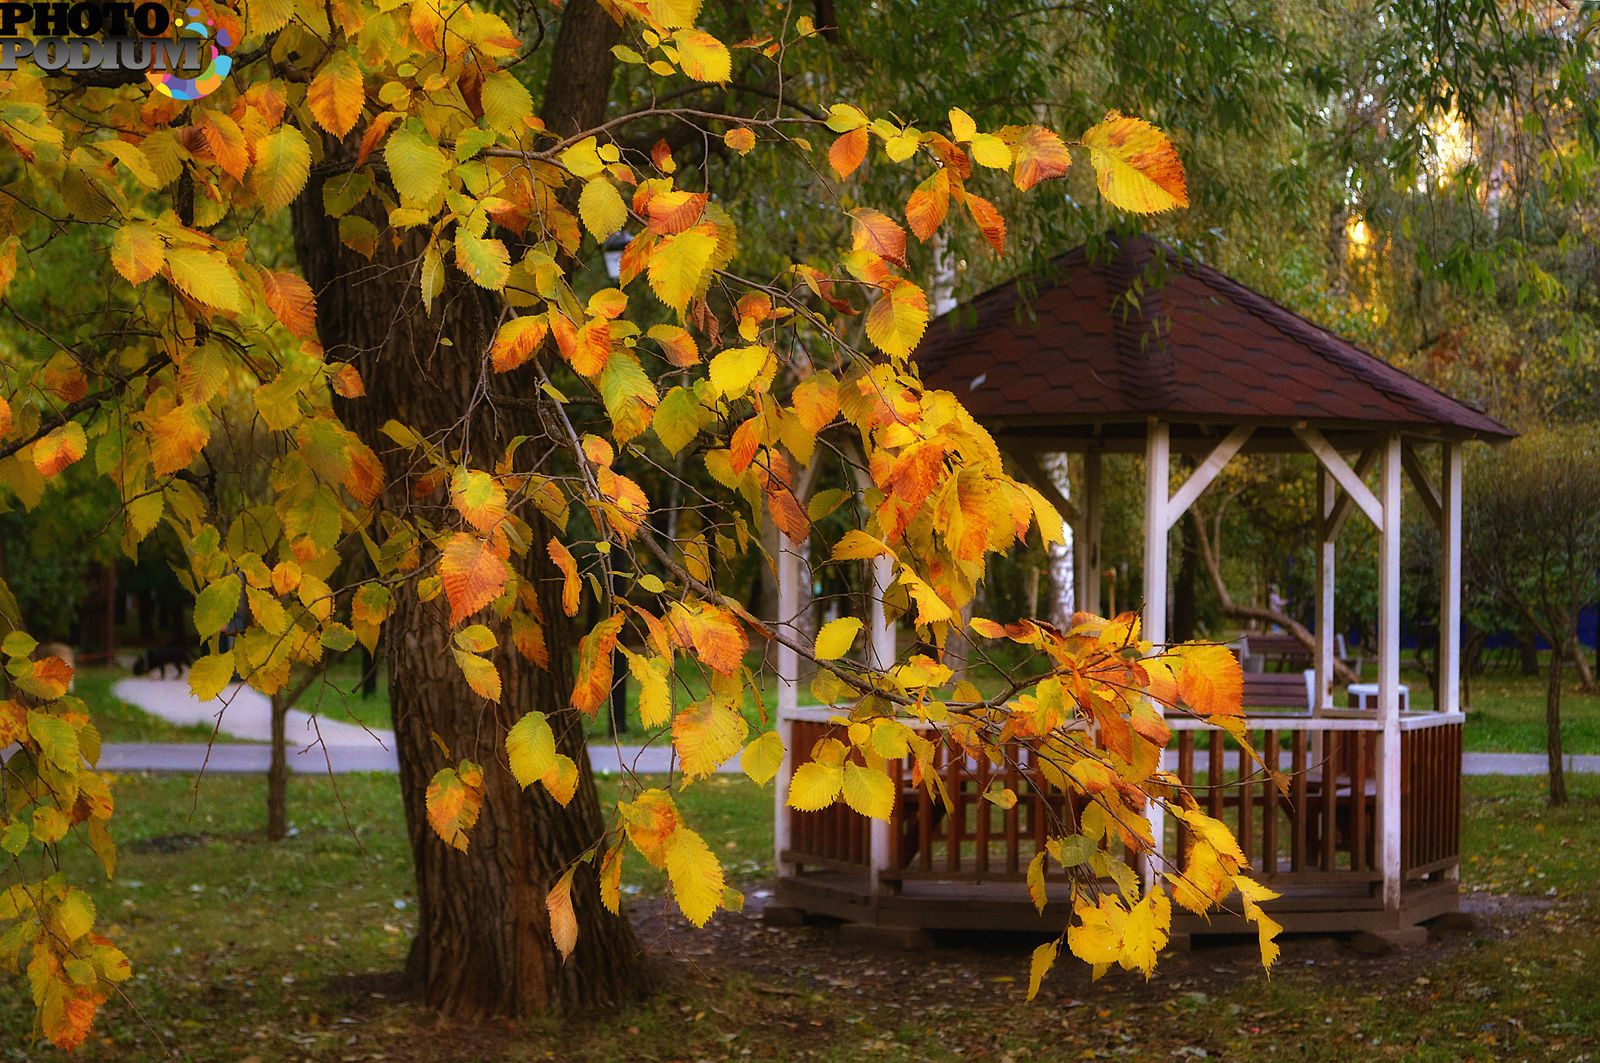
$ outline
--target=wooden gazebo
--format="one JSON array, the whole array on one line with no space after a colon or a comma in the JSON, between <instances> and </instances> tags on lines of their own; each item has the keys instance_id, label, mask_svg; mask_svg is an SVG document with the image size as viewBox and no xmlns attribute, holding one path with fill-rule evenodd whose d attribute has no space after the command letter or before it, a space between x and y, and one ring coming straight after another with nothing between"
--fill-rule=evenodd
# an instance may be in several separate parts
<instances>
[{"instance_id":1,"label":"wooden gazebo","mask_svg":"<svg viewBox=\"0 0 1600 1063\"><path fill-rule=\"evenodd\" d=\"M1502 441L1514 434L1493 419L1421 382L1212 269L1181 257L1147 238L1106 239L1057 258L1044 274L996 287L933 323L916 355L928 385L953 391L1040 489L1053 492L1035 457L1043 451L1075 454L1074 500L1057 499L1075 533L1078 608L1099 611L1100 461L1105 453L1143 453L1146 475L1143 628L1158 643L1167 633L1168 532L1232 458L1242 453L1306 453L1317 458L1320 507L1314 666L1311 705L1252 715L1254 748L1292 780L1287 797L1244 765L1221 733L1191 719L1170 719L1175 738L1166 763L1237 833L1259 876L1283 896L1266 907L1290 931L1371 931L1403 944L1422 935L1417 924L1457 907L1462 712L1459 705L1462 445L1471 440ZM812 814L784 807L793 755L827 733L832 710L798 706L797 661L780 653L779 719L792 758L778 775L776 906L891 929L1059 929L1071 915L1063 903L1036 914L1021 880L1061 801L1030 768L1030 751L1019 747L1003 777L1020 801L1007 811L980 798L991 782L989 765L946 753L941 770L955 806L947 813L908 785L891 822L867 821L841 805ZM1402 478L1408 478L1439 530L1442 550L1439 692L1433 712L1402 712L1399 677ZM1347 518L1358 509L1380 531L1376 710L1352 710L1334 705L1334 546ZM1237 917L1174 916L1178 934L1244 930ZM893 660L894 633L878 607L871 618L872 654L882 664ZM780 594L797 581L799 561L787 551L780 556ZM1173 489L1173 454L1193 456L1193 472ZM1168 823L1156 835L1172 854L1183 851L1177 826ZM788 593L779 611L792 617L799 601Z\"/></svg>"}]
</instances>

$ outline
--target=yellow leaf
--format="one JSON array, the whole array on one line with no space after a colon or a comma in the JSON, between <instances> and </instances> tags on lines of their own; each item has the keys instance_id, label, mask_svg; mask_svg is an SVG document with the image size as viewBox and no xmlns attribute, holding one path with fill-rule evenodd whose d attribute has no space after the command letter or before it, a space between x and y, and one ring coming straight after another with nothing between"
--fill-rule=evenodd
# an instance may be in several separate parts
<instances>
[{"instance_id":1,"label":"yellow leaf","mask_svg":"<svg viewBox=\"0 0 1600 1063\"><path fill-rule=\"evenodd\" d=\"M814 656L819 660L837 660L850 650L863 625L858 617L841 617L824 625L817 635L814 646Z\"/></svg>"},{"instance_id":2,"label":"yellow leaf","mask_svg":"<svg viewBox=\"0 0 1600 1063\"><path fill-rule=\"evenodd\" d=\"M972 160L985 167L1000 169L1010 168L1013 160L1011 149L997 137L991 134L978 133L972 138L971 149Z\"/></svg>"},{"instance_id":3,"label":"yellow leaf","mask_svg":"<svg viewBox=\"0 0 1600 1063\"><path fill-rule=\"evenodd\" d=\"M496 553L491 543L469 533L463 532L451 535L442 550L439 572L445 593L451 608L451 625L483 608L500 595L511 576L510 565Z\"/></svg>"},{"instance_id":4,"label":"yellow leaf","mask_svg":"<svg viewBox=\"0 0 1600 1063\"><path fill-rule=\"evenodd\" d=\"M869 122L865 114L856 106L849 104L835 104L830 107L829 116L825 123L828 129L837 133L843 133L867 126Z\"/></svg>"},{"instance_id":5,"label":"yellow leaf","mask_svg":"<svg viewBox=\"0 0 1600 1063\"><path fill-rule=\"evenodd\" d=\"M666 844L666 867L676 900L685 917L696 927L703 927L722 904L725 883L722 869L715 856L699 835L685 827L673 831Z\"/></svg>"},{"instance_id":6,"label":"yellow leaf","mask_svg":"<svg viewBox=\"0 0 1600 1063\"><path fill-rule=\"evenodd\" d=\"M1118 959L1124 968L1140 970L1148 980L1153 972L1158 953L1167 943L1171 917L1171 906L1165 892L1157 885L1132 909L1125 924Z\"/></svg>"},{"instance_id":7,"label":"yellow leaf","mask_svg":"<svg viewBox=\"0 0 1600 1063\"><path fill-rule=\"evenodd\" d=\"M216 698L233 678L235 667L232 649L217 654L207 655L194 662L190 670L189 685L195 697L204 703Z\"/></svg>"},{"instance_id":8,"label":"yellow leaf","mask_svg":"<svg viewBox=\"0 0 1600 1063\"><path fill-rule=\"evenodd\" d=\"M728 130L724 135L724 142L727 147L742 156L748 154L755 146L756 138L752 130L742 125Z\"/></svg>"},{"instance_id":9,"label":"yellow leaf","mask_svg":"<svg viewBox=\"0 0 1600 1063\"><path fill-rule=\"evenodd\" d=\"M1036 853L1030 861L1026 874L1026 881L1029 894L1038 911L1042 913L1047 901L1045 874L1046 866L1046 853L1042 851Z\"/></svg>"},{"instance_id":10,"label":"yellow leaf","mask_svg":"<svg viewBox=\"0 0 1600 1063\"><path fill-rule=\"evenodd\" d=\"M976 126L974 120L963 110L959 108L951 108L949 112L949 118L954 140L960 143L970 142L976 134Z\"/></svg>"},{"instance_id":11,"label":"yellow leaf","mask_svg":"<svg viewBox=\"0 0 1600 1063\"><path fill-rule=\"evenodd\" d=\"M678 50L678 64L685 74L699 82L726 83L731 75L731 56L726 46L711 34L699 29L681 29L674 31L672 36Z\"/></svg>"},{"instance_id":12,"label":"yellow leaf","mask_svg":"<svg viewBox=\"0 0 1600 1063\"><path fill-rule=\"evenodd\" d=\"M662 303L675 310L683 310L709 281L711 265L718 246L716 227L711 222L703 222L683 232L661 238L651 250L647 270L651 288Z\"/></svg>"},{"instance_id":13,"label":"yellow leaf","mask_svg":"<svg viewBox=\"0 0 1600 1063\"><path fill-rule=\"evenodd\" d=\"M770 359L770 351L764 346L755 346L725 349L712 358L708 368L710 381L720 394L731 400L742 396L761 373Z\"/></svg>"},{"instance_id":14,"label":"yellow leaf","mask_svg":"<svg viewBox=\"0 0 1600 1063\"><path fill-rule=\"evenodd\" d=\"M343 137L353 129L359 119L365 101L362 71L347 51L337 51L323 66L308 88L307 103L313 117L320 126L337 137Z\"/></svg>"},{"instance_id":15,"label":"yellow leaf","mask_svg":"<svg viewBox=\"0 0 1600 1063\"><path fill-rule=\"evenodd\" d=\"M615 187L603 176L597 176L584 185L578 202L579 213L584 225L597 240L603 241L622 229L627 219L627 208Z\"/></svg>"},{"instance_id":16,"label":"yellow leaf","mask_svg":"<svg viewBox=\"0 0 1600 1063\"><path fill-rule=\"evenodd\" d=\"M265 211L274 212L286 206L294 200L307 183L310 166L310 149L303 133L293 125L285 125L257 142L255 163L252 171L254 192Z\"/></svg>"},{"instance_id":17,"label":"yellow leaf","mask_svg":"<svg viewBox=\"0 0 1600 1063\"><path fill-rule=\"evenodd\" d=\"M887 354L898 357L907 356L919 344L928 322L928 308L925 293L918 286L902 278L892 277L885 281L882 292L869 311L866 320L866 333L872 343Z\"/></svg>"},{"instance_id":18,"label":"yellow leaf","mask_svg":"<svg viewBox=\"0 0 1600 1063\"><path fill-rule=\"evenodd\" d=\"M763 785L775 776L781 766L785 751L781 736L776 731L768 731L747 744L742 753L740 764L742 771L758 785Z\"/></svg>"},{"instance_id":19,"label":"yellow leaf","mask_svg":"<svg viewBox=\"0 0 1600 1063\"><path fill-rule=\"evenodd\" d=\"M638 705L642 724L648 728L657 727L667 722L671 714L671 700L669 680L671 665L670 659L659 656L646 657L624 649L628 659L630 672L641 687Z\"/></svg>"},{"instance_id":20,"label":"yellow leaf","mask_svg":"<svg viewBox=\"0 0 1600 1063\"><path fill-rule=\"evenodd\" d=\"M454 648L453 653L457 663L472 690L480 696L492 702L499 703L502 696L501 678L494 664L485 658Z\"/></svg>"},{"instance_id":21,"label":"yellow leaf","mask_svg":"<svg viewBox=\"0 0 1600 1063\"><path fill-rule=\"evenodd\" d=\"M488 128L496 132L513 136L525 127L525 120L532 115L533 106L530 92L513 73L507 70L500 70L486 77L480 91L480 98Z\"/></svg>"},{"instance_id":22,"label":"yellow leaf","mask_svg":"<svg viewBox=\"0 0 1600 1063\"><path fill-rule=\"evenodd\" d=\"M510 266L509 251L500 239L476 237L458 226L455 239L456 266L477 285L488 290L497 291L503 289L509 276Z\"/></svg>"},{"instance_id":23,"label":"yellow leaf","mask_svg":"<svg viewBox=\"0 0 1600 1063\"><path fill-rule=\"evenodd\" d=\"M621 891L620 893L623 850L620 845L607 850L602 860L599 876L600 894L603 905L614 915L620 914Z\"/></svg>"},{"instance_id":24,"label":"yellow leaf","mask_svg":"<svg viewBox=\"0 0 1600 1063\"><path fill-rule=\"evenodd\" d=\"M133 222L123 226L117 230L111 245L111 261L118 273L131 283L137 284L148 280L160 271L166 260L164 244L152 225L141 222Z\"/></svg>"},{"instance_id":25,"label":"yellow leaf","mask_svg":"<svg viewBox=\"0 0 1600 1063\"><path fill-rule=\"evenodd\" d=\"M1032 953L1027 998L1030 1001L1036 997L1043 979L1053 966L1057 956L1059 941L1053 941L1037 947Z\"/></svg>"},{"instance_id":26,"label":"yellow leaf","mask_svg":"<svg viewBox=\"0 0 1600 1063\"><path fill-rule=\"evenodd\" d=\"M1102 893L1097 907L1085 900L1078 900L1075 911L1079 921L1068 930L1067 941L1072 953L1081 960L1094 966L1098 971L1119 958L1123 932L1129 914L1114 894Z\"/></svg>"},{"instance_id":27,"label":"yellow leaf","mask_svg":"<svg viewBox=\"0 0 1600 1063\"><path fill-rule=\"evenodd\" d=\"M575 947L578 934L578 924L570 893L573 875L576 869L574 864L561 876L547 894L547 904L553 941L561 954L564 963Z\"/></svg>"},{"instance_id":28,"label":"yellow leaf","mask_svg":"<svg viewBox=\"0 0 1600 1063\"><path fill-rule=\"evenodd\" d=\"M1150 214L1188 206L1185 175L1177 153L1165 135L1149 122L1112 111L1105 120L1083 134L1082 143L1089 149L1102 195L1116 207L1133 213Z\"/></svg>"},{"instance_id":29,"label":"yellow leaf","mask_svg":"<svg viewBox=\"0 0 1600 1063\"><path fill-rule=\"evenodd\" d=\"M711 698L681 710L673 720L672 731L682 770L691 779L715 773L720 766L738 752L748 731L748 724L740 713L720 699Z\"/></svg>"},{"instance_id":30,"label":"yellow leaf","mask_svg":"<svg viewBox=\"0 0 1600 1063\"><path fill-rule=\"evenodd\" d=\"M166 254L167 275L178 289L197 302L224 312L237 313L241 307L242 293L237 274L222 254L193 248L168 247Z\"/></svg>"},{"instance_id":31,"label":"yellow leaf","mask_svg":"<svg viewBox=\"0 0 1600 1063\"><path fill-rule=\"evenodd\" d=\"M556 766L556 750L554 736L544 712L528 711L508 732L505 742L510 768L519 785L525 788L540 780Z\"/></svg>"},{"instance_id":32,"label":"yellow leaf","mask_svg":"<svg viewBox=\"0 0 1600 1063\"><path fill-rule=\"evenodd\" d=\"M788 806L803 811L817 811L832 804L843 788L843 772L840 766L813 760L799 766L791 778L787 800Z\"/></svg>"},{"instance_id":33,"label":"yellow leaf","mask_svg":"<svg viewBox=\"0 0 1600 1063\"><path fill-rule=\"evenodd\" d=\"M894 808L895 794L893 782L885 771L865 767L853 762L848 762L843 766L842 791L847 805L859 814L877 819L888 820L891 816Z\"/></svg>"},{"instance_id":34,"label":"yellow leaf","mask_svg":"<svg viewBox=\"0 0 1600 1063\"><path fill-rule=\"evenodd\" d=\"M35 443L31 452L32 462L41 476L50 478L82 458L86 451L87 440L83 427L75 421L68 421Z\"/></svg>"},{"instance_id":35,"label":"yellow leaf","mask_svg":"<svg viewBox=\"0 0 1600 1063\"><path fill-rule=\"evenodd\" d=\"M556 765L541 781L553 798L563 807L569 804L576 792L579 776L578 768L573 760L564 754L557 753L556 758Z\"/></svg>"},{"instance_id":36,"label":"yellow leaf","mask_svg":"<svg viewBox=\"0 0 1600 1063\"><path fill-rule=\"evenodd\" d=\"M831 560L864 560L891 553L888 547L881 541L857 529L851 529L842 536L835 545L831 555Z\"/></svg>"},{"instance_id":37,"label":"yellow leaf","mask_svg":"<svg viewBox=\"0 0 1600 1063\"><path fill-rule=\"evenodd\" d=\"M1240 715L1243 689L1243 674L1238 658L1224 645L1208 643L1185 643L1168 650L1168 658L1176 684L1179 705L1202 717Z\"/></svg>"}]
</instances>

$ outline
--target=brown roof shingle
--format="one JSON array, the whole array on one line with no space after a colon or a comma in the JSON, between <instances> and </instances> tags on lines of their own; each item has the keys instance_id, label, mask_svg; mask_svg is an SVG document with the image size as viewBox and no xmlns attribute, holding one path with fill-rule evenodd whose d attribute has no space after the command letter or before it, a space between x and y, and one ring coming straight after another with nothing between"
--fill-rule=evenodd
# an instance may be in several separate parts
<instances>
[{"instance_id":1,"label":"brown roof shingle","mask_svg":"<svg viewBox=\"0 0 1600 1063\"><path fill-rule=\"evenodd\" d=\"M1030 279L1033 299L1026 303L1018 280L998 286L933 322L915 354L926 382L955 392L974 416L993 427L1139 419L1155 413L1172 420L1231 418L1260 424L1300 422L1338 427L1378 426L1438 430L1457 436L1502 440L1515 434L1488 415L1429 386L1226 276L1142 237L1110 239L1109 252L1091 257L1083 246L1056 259L1044 276Z\"/></svg>"}]
</instances>

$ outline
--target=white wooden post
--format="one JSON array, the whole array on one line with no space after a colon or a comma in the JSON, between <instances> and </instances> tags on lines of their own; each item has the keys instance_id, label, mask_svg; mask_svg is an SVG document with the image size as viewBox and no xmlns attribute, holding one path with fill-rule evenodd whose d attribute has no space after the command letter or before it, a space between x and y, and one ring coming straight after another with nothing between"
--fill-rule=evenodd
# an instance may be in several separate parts
<instances>
[{"instance_id":1,"label":"white wooden post","mask_svg":"<svg viewBox=\"0 0 1600 1063\"><path fill-rule=\"evenodd\" d=\"M1336 586L1336 531L1331 524L1338 498L1338 484L1319 463L1317 473L1317 486L1319 502L1317 525L1316 617L1315 692L1313 711L1321 711L1332 706L1332 680L1334 672L1334 637Z\"/></svg>"},{"instance_id":2,"label":"white wooden post","mask_svg":"<svg viewBox=\"0 0 1600 1063\"><path fill-rule=\"evenodd\" d=\"M1441 621L1439 659L1439 711L1460 712L1462 533L1462 445L1458 442L1445 442L1443 446L1441 469L1441 518L1439 530L1441 545Z\"/></svg>"},{"instance_id":3,"label":"white wooden post","mask_svg":"<svg viewBox=\"0 0 1600 1063\"><path fill-rule=\"evenodd\" d=\"M1170 465L1170 425L1152 418L1147 429L1146 466L1146 509L1145 513L1143 638L1158 644L1166 642L1168 512ZM1148 891L1155 881L1164 845L1164 811L1158 803L1150 802L1148 816L1155 845L1144 867L1144 886ZM1150 704L1159 714L1164 707L1151 698Z\"/></svg>"},{"instance_id":4,"label":"white wooden post","mask_svg":"<svg viewBox=\"0 0 1600 1063\"><path fill-rule=\"evenodd\" d=\"M1102 458L1098 451L1089 451L1084 454L1083 501L1083 523L1085 531L1083 541L1075 544L1080 562L1087 575L1084 595L1079 599L1078 608L1100 616L1102 609L1101 537L1102 531Z\"/></svg>"},{"instance_id":5,"label":"white wooden post","mask_svg":"<svg viewBox=\"0 0 1600 1063\"><path fill-rule=\"evenodd\" d=\"M783 853L791 846L790 816L786 804L790 781L796 762L796 752L793 748L793 714L798 704L798 653L780 642L776 652L778 733L784 744L784 757L774 781L774 852L776 874L781 876L794 874L795 868L783 859ZM779 535L777 628L785 637L793 638L799 633L795 620L800 608L800 583L804 566L800 554L785 536Z\"/></svg>"},{"instance_id":6,"label":"white wooden post","mask_svg":"<svg viewBox=\"0 0 1600 1063\"><path fill-rule=\"evenodd\" d=\"M1386 437L1381 461L1380 498L1378 705L1382 726L1377 772L1377 823L1385 909L1392 912L1399 910L1401 889L1401 737L1399 715L1401 499L1402 471L1401 441L1398 433Z\"/></svg>"},{"instance_id":7,"label":"white wooden post","mask_svg":"<svg viewBox=\"0 0 1600 1063\"><path fill-rule=\"evenodd\" d=\"M895 579L894 559L888 556L879 556L871 562L871 600L869 612L869 632L871 664L880 669L892 668L896 659L896 630L894 622L888 618L883 602L883 597ZM874 896L879 892L882 872L888 869L890 853L890 820L871 819L870 823L869 844L871 891Z\"/></svg>"},{"instance_id":8,"label":"white wooden post","mask_svg":"<svg viewBox=\"0 0 1600 1063\"><path fill-rule=\"evenodd\" d=\"M1167 580L1167 546L1170 461L1170 426L1165 422L1153 419L1148 426L1146 454L1146 498L1145 513L1143 638L1160 644L1166 640Z\"/></svg>"}]
</instances>

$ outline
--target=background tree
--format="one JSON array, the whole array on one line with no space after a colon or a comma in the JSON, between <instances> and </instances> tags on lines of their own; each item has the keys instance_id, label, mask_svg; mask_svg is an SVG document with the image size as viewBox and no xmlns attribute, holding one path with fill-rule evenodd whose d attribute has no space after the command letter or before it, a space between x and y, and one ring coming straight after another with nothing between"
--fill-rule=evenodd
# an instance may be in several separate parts
<instances>
[{"instance_id":1,"label":"background tree","mask_svg":"<svg viewBox=\"0 0 1600 1063\"><path fill-rule=\"evenodd\" d=\"M1593 431L1564 430L1530 433L1475 464L1464 518L1473 570L1499 600L1550 645L1546 710L1549 799L1553 805L1567 801L1562 754L1560 713L1563 669L1567 659L1578 651L1578 611L1600 598L1600 446Z\"/></svg>"}]
</instances>

